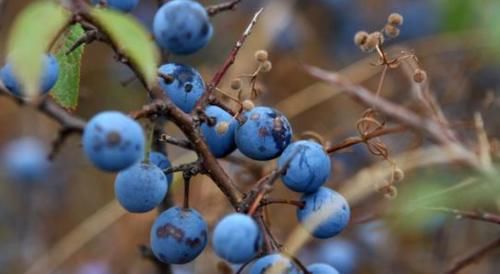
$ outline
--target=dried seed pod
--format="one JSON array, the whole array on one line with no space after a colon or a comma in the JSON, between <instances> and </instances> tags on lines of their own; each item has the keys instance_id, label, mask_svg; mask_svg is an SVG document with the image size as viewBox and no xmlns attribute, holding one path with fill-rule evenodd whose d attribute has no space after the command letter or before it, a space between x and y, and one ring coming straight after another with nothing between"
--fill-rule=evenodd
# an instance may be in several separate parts
<instances>
[{"instance_id":1,"label":"dried seed pod","mask_svg":"<svg viewBox=\"0 0 500 274\"><path fill-rule=\"evenodd\" d=\"M241 87L241 83L242 85L241 79L237 78L236 78L232 80L230 85L231 89L235 90L239 90Z\"/></svg>"},{"instance_id":2,"label":"dried seed pod","mask_svg":"<svg viewBox=\"0 0 500 274\"><path fill-rule=\"evenodd\" d=\"M369 34L365 31L359 31L355 34L354 38L354 42L357 46L361 46L365 44L367 40Z\"/></svg>"},{"instance_id":3,"label":"dried seed pod","mask_svg":"<svg viewBox=\"0 0 500 274\"><path fill-rule=\"evenodd\" d=\"M256 51L254 56L257 61L261 63L266 62L268 59L268 52L265 50L259 50L257 51Z\"/></svg>"},{"instance_id":4,"label":"dried seed pod","mask_svg":"<svg viewBox=\"0 0 500 274\"><path fill-rule=\"evenodd\" d=\"M400 29L395 26L390 24L386 24L384 28L384 32L387 36L391 38L395 38L399 36L400 33Z\"/></svg>"},{"instance_id":5,"label":"dried seed pod","mask_svg":"<svg viewBox=\"0 0 500 274\"><path fill-rule=\"evenodd\" d=\"M383 44L384 38L384 36L379 32L374 32L370 34L369 34L366 42L362 47L363 49L367 51L371 51L373 50L379 45Z\"/></svg>"},{"instance_id":6,"label":"dried seed pod","mask_svg":"<svg viewBox=\"0 0 500 274\"><path fill-rule=\"evenodd\" d=\"M404 171L401 169L397 167L396 167L393 172L393 175L394 181L399 182L400 182L404 179L405 175Z\"/></svg>"},{"instance_id":7,"label":"dried seed pod","mask_svg":"<svg viewBox=\"0 0 500 274\"><path fill-rule=\"evenodd\" d=\"M404 19L402 15L398 13L393 13L391 14L390 14L387 21L388 21L388 23L394 26L401 26L403 23Z\"/></svg>"},{"instance_id":8,"label":"dried seed pod","mask_svg":"<svg viewBox=\"0 0 500 274\"><path fill-rule=\"evenodd\" d=\"M247 99L242 102L242 106L245 111L248 111L254 108L255 107L254 103L250 100Z\"/></svg>"},{"instance_id":9,"label":"dried seed pod","mask_svg":"<svg viewBox=\"0 0 500 274\"><path fill-rule=\"evenodd\" d=\"M393 185L391 185L386 188L385 187L384 196L387 200L388 199L392 200L396 198L398 193L397 188Z\"/></svg>"},{"instance_id":10,"label":"dried seed pod","mask_svg":"<svg viewBox=\"0 0 500 274\"><path fill-rule=\"evenodd\" d=\"M427 80L427 74L424 70L420 69L416 69L414 72L413 76L413 80L417 83L421 83Z\"/></svg>"},{"instance_id":11,"label":"dried seed pod","mask_svg":"<svg viewBox=\"0 0 500 274\"><path fill-rule=\"evenodd\" d=\"M266 62L262 63L261 67L261 71L266 73L267 72L271 71L272 67L272 63L269 61L264 61Z\"/></svg>"}]
</instances>

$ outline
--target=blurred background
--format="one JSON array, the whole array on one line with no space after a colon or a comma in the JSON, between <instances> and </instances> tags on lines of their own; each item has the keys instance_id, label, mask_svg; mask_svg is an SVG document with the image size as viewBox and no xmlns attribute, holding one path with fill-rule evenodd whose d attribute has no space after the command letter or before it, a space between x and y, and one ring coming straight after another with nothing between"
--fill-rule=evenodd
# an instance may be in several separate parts
<instances>
[{"instance_id":1,"label":"blurred background","mask_svg":"<svg viewBox=\"0 0 500 274\"><path fill-rule=\"evenodd\" d=\"M497 119L499 111L500 59L499 2L478 0L245 0L236 9L212 17L215 30L214 38L205 49L189 57L172 56L171 61L186 63L198 69L207 82L216 72L256 11L262 6L266 9L220 88L229 92L229 80L254 72L258 65L253 57L256 50L267 49L273 64L272 72L258 75L256 87L261 91L256 103L274 106L287 115L293 126L296 139L305 131L314 131L333 145L350 136L356 136L356 124L365 108L337 90L318 82L304 71L302 64L310 64L341 73L354 82L376 90L382 67L371 65L377 61L376 55L362 52L353 44L353 36L359 30L374 31L382 29L390 12L399 12L405 18L400 37L386 42L389 54L396 56L402 51L413 52L429 75L431 90L463 139L473 145L475 136L471 128L474 112L481 113L495 153L500 124ZM53 163L50 176L41 183L21 184L0 177L0 273L72 273L81 274L156 273L156 265L142 257L137 246L149 243L149 229L158 211L142 214L127 214L114 200L113 175L96 170L82 154L79 137L73 136L65 144ZM463 166L446 164L405 171L405 178L395 199L389 199L376 191L353 206L353 221L340 236L324 241L310 240L297 255L304 263L325 262L334 265L342 273L442 273L457 258L498 236L499 225L458 218L451 214L428 211L418 214L396 211L409 199L459 183L471 175ZM134 74L114 60L112 51L98 42L86 47L81 74L80 102L75 114L87 119L97 112L112 109L128 112L139 108L147 102L146 94L138 80L124 85ZM24 136L37 136L48 146L56 136L58 125L29 107L21 107L0 95L0 146ZM383 160L370 154L363 144L333 154L333 175L327 186L344 190L357 172L375 165L384 165ZM198 175L192 185L191 205L202 213L211 228L225 214L231 211L229 204L209 179ZM276 165L244 159L236 152L221 162L236 180L240 189L245 189ZM402 68L388 71L382 96L411 108L415 103L411 92L412 82ZM276 237L284 243L297 225L294 208L285 204L269 207L269 218ZM382 137L392 157L425 147L430 141L406 133ZM15 15L32 1L0 1L0 50L2 65L7 34ZM174 273L220 273L221 266L209 246L194 263L174 267ZM463 209L499 212L499 203L478 201L477 196L468 196L474 187L463 194L452 193L454 203ZM500 273L500 249L459 273ZM144 0L132 14L149 29L159 1ZM169 158L175 163L185 163L195 157L178 148L168 147ZM293 199L298 197L278 184L272 197ZM174 185L170 191L175 203L182 201L182 189ZM182 136L173 125L167 124L166 131L171 135ZM201 1L205 6L223 1ZM249 96L247 85L243 96ZM243 160L243 167L235 165Z\"/></svg>"}]
</instances>

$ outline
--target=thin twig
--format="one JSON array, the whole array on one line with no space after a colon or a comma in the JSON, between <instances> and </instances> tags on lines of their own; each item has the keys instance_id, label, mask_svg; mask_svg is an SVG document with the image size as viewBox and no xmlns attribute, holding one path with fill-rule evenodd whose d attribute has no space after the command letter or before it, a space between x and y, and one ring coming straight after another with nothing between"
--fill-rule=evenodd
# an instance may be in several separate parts
<instances>
[{"instance_id":1,"label":"thin twig","mask_svg":"<svg viewBox=\"0 0 500 274\"><path fill-rule=\"evenodd\" d=\"M219 13L222 12L230 10L234 10L236 7L242 0L232 0L230 1L218 4L213 5L206 7L207 12L209 16L214 16Z\"/></svg>"},{"instance_id":2,"label":"thin twig","mask_svg":"<svg viewBox=\"0 0 500 274\"><path fill-rule=\"evenodd\" d=\"M458 218L464 218L483 221L496 224L500 224L500 215L486 212L474 211L465 211L457 209L448 208L442 207L425 207L424 209L454 214Z\"/></svg>"},{"instance_id":3,"label":"thin twig","mask_svg":"<svg viewBox=\"0 0 500 274\"><path fill-rule=\"evenodd\" d=\"M340 150L350 147L357 144L365 142L371 139L385 135L396 133L400 133L406 131L408 128L404 126L395 126L397 127L387 128L382 128L375 130L372 132L363 137L350 137L345 139L345 140L338 144L332 146L327 149L327 153L333 153Z\"/></svg>"},{"instance_id":4,"label":"thin twig","mask_svg":"<svg viewBox=\"0 0 500 274\"><path fill-rule=\"evenodd\" d=\"M454 274L459 272L459 271L473 263L477 262L479 260L487 254L495 249L495 248L500 247L500 237L488 243L482 246L481 246L467 254L461 258L457 259L448 269L444 274Z\"/></svg>"},{"instance_id":5,"label":"thin twig","mask_svg":"<svg viewBox=\"0 0 500 274\"><path fill-rule=\"evenodd\" d=\"M180 147L185 148L183 149L193 150L193 147L191 143L187 140L179 139L169 135L165 134L161 134L158 140L158 141L167 143Z\"/></svg>"}]
</instances>

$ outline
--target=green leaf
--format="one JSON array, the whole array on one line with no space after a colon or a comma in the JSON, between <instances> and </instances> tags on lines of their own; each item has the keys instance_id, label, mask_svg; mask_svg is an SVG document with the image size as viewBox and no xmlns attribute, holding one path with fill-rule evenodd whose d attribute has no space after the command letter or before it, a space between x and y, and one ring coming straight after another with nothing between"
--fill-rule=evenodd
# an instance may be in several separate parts
<instances>
[{"instance_id":1,"label":"green leaf","mask_svg":"<svg viewBox=\"0 0 500 274\"><path fill-rule=\"evenodd\" d=\"M10 31L7 44L8 56L8 62L12 64L14 72L28 97L33 97L38 93L39 83L42 71L42 59L44 54L49 50L52 43L67 24L70 18L70 14L60 6L50 2L35 2L23 10L16 18Z\"/></svg>"},{"instance_id":2,"label":"green leaf","mask_svg":"<svg viewBox=\"0 0 500 274\"><path fill-rule=\"evenodd\" d=\"M58 61L60 71L58 81L50 94L58 104L65 108L73 110L77 107L78 102L80 79L80 66L85 44L80 45L77 49L73 50L69 55L65 53L74 45L77 40L84 35L84 31L80 24L74 25L65 33L61 47L57 50L56 57Z\"/></svg>"},{"instance_id":3,"label":"green leaf","mask_svg":"<svg viewBox=\"0 0 500 274\"><path fill-rule=\"evenodd\" d=\"M117 45L119 51L129 58L129 60L138 71L144 79L149 87L155 86L157 79L157 69L159 62L159 51L149 32L132 16L109 9L103 9L95 8L91 11L91 15L94 19L96 24L109 36L115 45Z\"/></svg>"}]
</instances>

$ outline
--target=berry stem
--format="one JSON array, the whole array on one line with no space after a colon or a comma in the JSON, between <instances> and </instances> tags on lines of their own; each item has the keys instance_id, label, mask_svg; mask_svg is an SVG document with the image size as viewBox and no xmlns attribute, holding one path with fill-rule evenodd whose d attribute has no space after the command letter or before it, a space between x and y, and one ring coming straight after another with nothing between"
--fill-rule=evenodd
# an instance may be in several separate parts
<instances>
[{"instance_id":1,"label":"berry stem","mask_svg":"<svg viewBox=\"0 0 500 274\"><path fill-rule=\"evenodd\" d=\"M184 196L183 207L186 209L190 208L189 207L189 198L190 184L191 176L188 172L184 172L183 174L184 182Z\"/></svg>"},{"instance_id":2,"label":"berry stem","mask_svg":"<svg viewBox=\"0 0 500 274\"><path fill-rule=\"evenodd\" d=\"M151 162L149 161L150 155L152 148L154 136L154 131L155 127L153 122L148 122L146 125L146 129L147 137L144 155L144 158L143 163L149 164L147 163Z\"/></svg>"}]
</instances>

